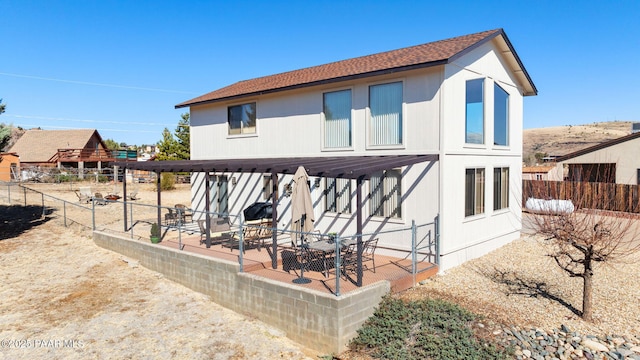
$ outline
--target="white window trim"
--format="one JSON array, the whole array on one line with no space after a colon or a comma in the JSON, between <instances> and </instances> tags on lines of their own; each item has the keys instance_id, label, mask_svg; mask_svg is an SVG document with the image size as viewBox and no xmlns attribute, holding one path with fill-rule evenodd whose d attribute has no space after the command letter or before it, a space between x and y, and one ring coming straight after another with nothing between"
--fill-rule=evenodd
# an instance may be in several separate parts
<instances>
[{"instance_id":1,"label":"white window trim","mask_svg":"<svg viewBox=\"0 0 640 360\"><path fill-rule=\"evenodd\" d=\"M375 221L384 221L390 223L404 224L405 209L404 204L403 198L404 194L403 189L405 189L405 177L403 174L404 168L395 168L389 170L395 170L399 171L400 177L400 187L401 191L400 196L400 205L401 217L388 217L376 215L371 214L371 204L368 202L372 201L370 196L372 191L370 178L367 182L367 200L363 204L363 212L366 206L366 212L369 218ZM384 170L383 173L384 173L388 170Z\"/></svg>"},{"instance_id":2,"label":"white window trim","mask_svg":"<svg viewBox=\"0 0 640 360\"><path fill-rule=\"evenodd\" d=\"M407 117L406 94L406 78L401 78L382 80L374 82L370 82L366 84L366 103L365 126L365 150L383 150L406 149L407 135ZM403 98L402 101L402 143L395 145L375 145L371 144L370 136L371 126L371 115L369 94L371 86L381 85L393 83L397 83L399 81L402 85Z\"/></svg>"},{"instance_id":3,"label":"white window trim","mask_svg":"<svg viewBox=\"0 0 640 360\"><path fill-rule=\"evenodd\" d=\"M331 89L322 90L321 95L320 111L321 129L322 134L321 143L321 152L331 152L352 151L354 150L355 138L355 123L354 119L356 114L354 110L355 90L353 86L348 87L343 87ZM324 113L324 94L334 92L343 91L346 90L351 90L351 146L345 147L325 147L325 140L326 132L325 127L326 121Z\"/></svg>"},{"instance_id":4,"label":"white window trim","mask_svg":"<svg viewBox=\"0 0 640 360\"><path fill-rule=\"evenodd\" d=\"M511 100L512 94L508 91L504 87L500 85L498 81L493 81L494 86L500 87L508 95L507 106L507 127L506 131L507 141L507 145L497 145L493 144L496 141L491 141L492 145L492 149L497 150L510 150L512 141L511 130ZM493 126L492 139L496 140L495 139L495 92L493 94L493 103L492 107L493 115ZM495 90L495 87L491 89Z\"/></svg>"},{"instance_id":5,"label":"white window trim","mask_svg":"<svg viewBox=\"0 0 640 360\"><path fill-rule=\"evenodd\" d=\"M259 131L259 127L258 125L259 121L258 110L259 106L259 102L255 99L247 99L240 102L227 103L224 108L225 115L226 135L226 139L245 138L258 137ZM228 108L231 107L241 105L248 104L251 103L256 103L256 129L255 133L247 133L233 134L229 134L229 127Z\"/></svg>"},{"instance_id":6,"label":"white window trim","mask_svg":"<svg viewBox=\"0 0 640 360\"><path fill-rule=\"evenodd\" d=\"M488 113L487 104L487 83L493 84L493 81L487 81L491 79L484 77L478 77L476 78L469 78L464 80L464 96L462 97L463 101L464 114L463 118L464 124L464 129L462 134L463 138L463 147L473 149L487 149L487 138L488 140L487 131L487 111ZM479 144L473 143L467 143L467 130L466 128L467 116L466 105L467 107L466 98L466 87L468 81L478 80L483 79L483 143Z\"/></svg>"},{"instance_id":7,"label":"white window trim","mask_svg":"<svg viewBox=\"0 0 640 360\"><path fill-rule=\"evenodd\" d=\"M492 177L495 176L494 169L508 169L508 176L507 180L509 185L507 191L507 198L508 206L500 209L494 209L494 203L493 203L495 195L494 183L495 179L493 177L491 184L492 191L491 206L492 214L498 214L507 213L511 211L511 207L513 202L511 198L512 172L512 166L504 164L505 165L497 165L492 168ZM485 205L485 211L486 209L486 203ZM486 182L486 175L485 180Z\"/></svg>"},{"instance_id":8,"label":"white window trim","mask_svg":"<svg viewBox=\"0 0 640 360\"><path fill-rule=\"evenodd\" d=\"M464 213L466 205L466 189L463 194L463 213L462 211L463 219L463 223L465 222L472 221L485 218L488 216L487 199L487 166L478 164L476 165L470 165L464 167L465 175L466 177L466 170L473 169L473 170L484 169L484 197L483 212L478 214L468 215L468 216ZM465 184L466 179L463 179L463 186L467 184ZM491 208L493 207L491 202Z\"/></svg>"}]
</instances>

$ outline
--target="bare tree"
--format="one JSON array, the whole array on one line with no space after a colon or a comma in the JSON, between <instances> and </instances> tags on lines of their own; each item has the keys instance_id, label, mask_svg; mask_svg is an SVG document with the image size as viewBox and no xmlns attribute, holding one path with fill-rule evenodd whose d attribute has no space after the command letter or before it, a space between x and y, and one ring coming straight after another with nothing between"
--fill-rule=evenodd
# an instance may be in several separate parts
<instances>
[{"instance_id":1,"label":"bare tree","mask_svg":"<svg viewBox=\"0 0 640 360\"><path fill-rule=\"evenodd\" d=\"M540 200L532 216L532 226L537 233L545 236L551 246L549 256L555 260L556 264L572 277L578 277L583 279L582 319L591 322L593 305L592 294L592 284L596 264L614 262L640 250L640 217L637 213L609 211L598 209L603 204L610 204L616 201L615 184L611 184L585 183L571 183L581 191L569 191L570 196L563 196L570 198L571 204L557 200ZM562 195L550 193L548 187L541 186L532 192L536 199L562 199ZM581 208L570 209L577 203Z\"/></svg>"}]
</instances>

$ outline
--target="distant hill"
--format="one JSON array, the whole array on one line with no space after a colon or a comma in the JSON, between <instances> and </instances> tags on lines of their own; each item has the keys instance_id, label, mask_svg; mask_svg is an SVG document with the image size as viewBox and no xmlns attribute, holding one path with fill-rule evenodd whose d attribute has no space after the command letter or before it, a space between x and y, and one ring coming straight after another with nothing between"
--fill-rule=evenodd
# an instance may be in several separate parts
<instances>
[{"instance_id":1,"label":"distant hill","mask_svg":"<svg viewBox=\"0 0 640 360\"><path fill-rule=\"evenodd\" d=\"M606 141L630 134L633 121L613 121L609 122L602 122L583 125L571 125L545 128L527 129L523 131L523 161L528 165L534 165L536 162L535 154L564 155Z\"/></svg>"}]
</instances>

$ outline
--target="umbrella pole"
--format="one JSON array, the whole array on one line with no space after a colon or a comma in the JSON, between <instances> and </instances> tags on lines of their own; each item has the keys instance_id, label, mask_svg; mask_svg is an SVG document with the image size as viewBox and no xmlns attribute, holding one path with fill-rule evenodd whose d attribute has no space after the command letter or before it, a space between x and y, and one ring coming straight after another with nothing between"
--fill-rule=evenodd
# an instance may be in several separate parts
<instances>
[{"instance_id":1,"label":"umbrella pole","mask_svg":"<svg viewBox=\"0 0 640 360\"><path fill-rule=\"evenodd\" d=\"M300 236L300 243L301 241L300 250L300 271L300 277L297 278L291 281L294 283L299 284L306 284L311 282L311 279L305 278L304 275L304 269L307 264L304 264L305 260L309 256L304 256L304 253L308 246L308 245L304 243L303 233L301 231ZM301 221L301 229L303 228L304 220L304 215Z\"/></svg>"}]
</instances>

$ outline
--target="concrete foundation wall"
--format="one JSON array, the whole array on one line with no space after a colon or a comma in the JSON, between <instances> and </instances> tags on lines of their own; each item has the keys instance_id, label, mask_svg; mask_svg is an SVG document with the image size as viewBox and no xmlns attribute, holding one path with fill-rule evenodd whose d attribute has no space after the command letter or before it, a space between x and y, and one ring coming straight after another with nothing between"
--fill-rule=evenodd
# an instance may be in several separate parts
<instances>
[{"instance_id":1,"label":"concrete foundation wall","mask_svg":"<svg viewBox=\"0 0 640 360\"><path fill-rule=\"evenodd\" d=\"M324 353L338 353L344 351L350 339L356 336L357 329L371 316L382 297L390 291L390 282L382 281L339 296L306 289L301 287L256 276L249 273L239 273L238 263L198 255L101 232L93 232L93 238L97 245L137 260L145 267L163 274L167 278L208 296L216 303L242 314L247 314L285 332L289 338L311 349Z\"/></svg>"}]
</instances>

